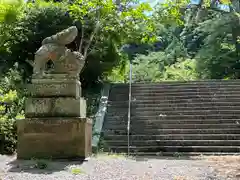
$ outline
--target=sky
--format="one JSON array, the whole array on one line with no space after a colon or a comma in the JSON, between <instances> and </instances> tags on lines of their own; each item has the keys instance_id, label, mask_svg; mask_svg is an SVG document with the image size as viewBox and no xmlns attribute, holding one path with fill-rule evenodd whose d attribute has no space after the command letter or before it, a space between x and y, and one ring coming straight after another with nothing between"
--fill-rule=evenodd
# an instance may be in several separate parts
<instances>
[{"instance_id":1,"label":"sky","mask_svg":"<svg viewBox=\"0 0 240 180\"><path fill-rule=\"evenodd\" d=\"M146 2L150 3L152 7L158 3L159 2L164 1L162 0L139 0L142 2Z\"/></svg>"}]
</instances>

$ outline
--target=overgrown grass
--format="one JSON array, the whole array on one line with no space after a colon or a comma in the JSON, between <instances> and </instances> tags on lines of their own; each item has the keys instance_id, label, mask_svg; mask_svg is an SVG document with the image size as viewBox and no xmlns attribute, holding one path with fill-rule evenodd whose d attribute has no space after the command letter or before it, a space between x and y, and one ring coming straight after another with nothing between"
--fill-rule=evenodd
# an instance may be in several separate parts
<instances>
[{"instance_id":1,"label":"overgrown grass","mask_svg":"<svg viewBox=\"0 0 240 180\"><path fill-rule=\"evenodd\" d=\"M71 167L70 170L72 174L77 175L81 174L85 174L85 173L81 168L77 167Z\"/></svg>"}]
</instances>

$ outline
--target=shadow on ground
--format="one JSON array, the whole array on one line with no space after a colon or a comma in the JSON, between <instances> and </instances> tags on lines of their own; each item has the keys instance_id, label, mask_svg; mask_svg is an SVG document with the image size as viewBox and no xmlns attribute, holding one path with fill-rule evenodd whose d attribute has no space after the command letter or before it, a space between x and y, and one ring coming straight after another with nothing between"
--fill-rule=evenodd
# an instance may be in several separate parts
<instances>
[{"instance_id":1,"label":"shadow on ground","mask_svg":"<svg viewBox=\"0 0 240 180\"><path fill-rule=\"evenodd\" d=\"M110 176L113 179L119 179L119 177L127 177L123 179L135 179L137 178L142 179L155 180L159 179L170 180L176 179L183 180L225 180L226 168L221 172L216 173L216 169L212 167L214 165L209 162L209 159L205 159L188 156L171 157L161 156L144 157L140 156L136 157L132 156L128 157L123 154L118 154L107 153L103 154L98 154L85 161L80 160L76 161L65 160L57 161L53 160L49 161L43 160L17 160L16 157L3 157L0 160L0 165L6 165L3 173L10 179L19 179L20 175L26 179L35 179L39 177L43 179L56 179L56 177L60 179L81 179L85 180L90 178L95 179L109 179ZM231 173L232 176L228 175L233 180L238 176ZM210 159L216 165L218 160ZM226 160L224 161L221 160L221 164L224 163L226 164ZM235 161L240 160L234 158ZM231 158L230 162L233 162Z\"/></svg>"},{"instance_id":2,"label":"shadow on ground","mask_svg":"<svg viewBox=\"0 0 240 180\"><path fill-rule=\"evenodd\" d=\"M67 170L71 167L82 165L82 164L87 161L83 160L73 160L75 161L69 160L26 160L21 160L13 159L12 161L8 162L8 166L10 166L10 169L9 167L8 172L26 172L34 174L53 174L51 173Z\"/></svg>"}]
</instances>

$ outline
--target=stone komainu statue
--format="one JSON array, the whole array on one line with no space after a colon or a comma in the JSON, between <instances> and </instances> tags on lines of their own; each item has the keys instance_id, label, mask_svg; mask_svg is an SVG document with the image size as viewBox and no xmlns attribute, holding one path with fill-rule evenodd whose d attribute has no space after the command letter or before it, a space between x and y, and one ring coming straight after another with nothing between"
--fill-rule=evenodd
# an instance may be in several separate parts
<instances>
[{"instance_id":1,"label":"stone komainu statue","mask_svg":"<svg viewBox=\"0 0 240 180\"><path fill-rule=\"evenodd\" d=\"M33 74L34 76L39 78L44 76L44 74L48 73L55 74L64 74L79 75L84 65L84 59L81 53L75 51L73 52L64 46L74 41L78 33L77 27L73 26L72 26L52 36L46 38L42 41L42 45L39 49L35 54L35 58L33 66ZM53 68L51 68L47 73L47 70L46 66L49 61L53 64Z\"/></svg>"}]
</instances>

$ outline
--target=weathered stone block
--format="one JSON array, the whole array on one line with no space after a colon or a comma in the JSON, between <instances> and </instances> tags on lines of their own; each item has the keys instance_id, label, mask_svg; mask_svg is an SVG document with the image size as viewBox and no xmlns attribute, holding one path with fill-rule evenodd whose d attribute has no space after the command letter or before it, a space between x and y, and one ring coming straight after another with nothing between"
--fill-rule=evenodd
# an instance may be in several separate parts
<instances>
[{"instance_id":1,"label":"weathered stone block","mask_svg":"<svg viewBox=\"0 0 240 180\"><path fill-rule=\"evenodd\" d=\"M61 80L63 82L68 82L70 80L77 80L79 79L79 75L77 75L74 73L73 73L67 72L69 73L55 74L43 74L41 78L40 78L34 74L32 76L32 83L36 83L44 81L48 79L49 80Z\"/></svg>"},{"instance_id":2,"label":"weathered stone block","mask_svg":"<svg viewBox=\"0 0 240 180\"><path fill-rule=\"evenodd\" d=\"M25 110L26 117L80 117L85 118L86 116L86 102L87 101L82 98L76 98L78 99L72 98L32 98L30 97L26 99Z\"/></svg>"},{"instance_id":3,"label":"weathered stone block","mask_svg":"<svg viewBox=\"0 0 240 180\"><path fill-rule=\"evenodd\" d=\"M76 98L81 97L81 83L77 80L67 80L66 82L62 80L50 79L42 79L36 80L37 79L33 80L33 84L29 84L28 87L29 92L32 97L74 97Z\"/></svg>"},{"instance_id":4,"label":"weathered stone block","mask_svg":"<svg viewBox=\"0 0 240 180\"><path fill-rule=\"evenodd\" d=\"M18 135L17 156L18 159L45 158L59 159L70 158L85 158L91 155L92 149L91 150L92 128L92 120L85 118L33 118L29 119L19 120L17 122Z\"/></svg>"}]
</instances>

